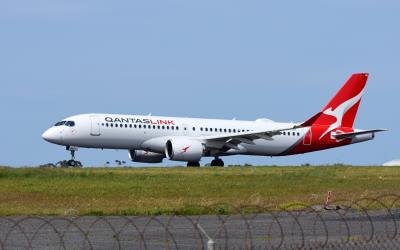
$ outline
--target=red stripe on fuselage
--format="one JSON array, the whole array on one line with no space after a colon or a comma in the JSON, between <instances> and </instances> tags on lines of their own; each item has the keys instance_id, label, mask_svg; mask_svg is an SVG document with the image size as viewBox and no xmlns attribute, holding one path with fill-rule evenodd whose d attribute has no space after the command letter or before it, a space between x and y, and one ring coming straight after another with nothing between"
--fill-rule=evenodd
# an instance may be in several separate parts
<instances>
[{"instance_id":1,"label":"red stripe on fuselage","mask_svg":"<svg viewBox=\"0 0 400 250\"><path fill-rule=\"evenodd\" d=\"M326 125L314 125L310 127L310 128L303 138L303 139L299 141L285 152L280 155L288 155L299 154L316 151L347 145L351 143L351 139L337 140L331 137L331 133L340 133L340 131L346 133L355 131L351 128L347 127L340 127L333 130L321 138L319 137L330 127Z\"/></svg>"}]
</instances>

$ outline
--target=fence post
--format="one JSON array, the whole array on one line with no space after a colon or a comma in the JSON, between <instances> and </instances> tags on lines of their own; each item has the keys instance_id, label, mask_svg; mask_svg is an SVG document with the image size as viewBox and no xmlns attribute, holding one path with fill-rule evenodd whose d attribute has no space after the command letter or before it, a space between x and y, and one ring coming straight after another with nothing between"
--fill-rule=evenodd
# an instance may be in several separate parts
<instances>
[{"instance_id":1,"label":"fence post","mask_svg":"<svg viewBox=\"0 0 400 250\"><path fill-rule=\"evenodd\" d=\"M199 223L196 223L196 225L201 232L208 238L207 246L207 250L215 250L215 245L216 245L215 241L211 238L201 226Z\"/></svg>"}]
</instances>

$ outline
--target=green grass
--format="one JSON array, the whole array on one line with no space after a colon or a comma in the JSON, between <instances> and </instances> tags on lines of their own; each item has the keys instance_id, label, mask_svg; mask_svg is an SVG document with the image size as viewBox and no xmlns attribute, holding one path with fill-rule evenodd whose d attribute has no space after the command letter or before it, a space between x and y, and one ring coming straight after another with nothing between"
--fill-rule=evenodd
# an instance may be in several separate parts
<instances>
[{"instance_id":1,"label":"green grass","mask_svg":"<svg viewBox=\"0 0 400 250\"><path fill-rule=\"evenodd\" d=\"M364 197L375 197L381 194L400 194L400 168L392 167L376 167L316 166L314 167L239 167L217 168L103 168L65 169L11 168L0 168L0 216L9 215L136 215L183 214L199 214L210 213L225 214L234 212L237 206L280 208L300 207L304 204L322 203L328 190L333 191L334 200L352 200Z\"/></svg>"}]
</instances>

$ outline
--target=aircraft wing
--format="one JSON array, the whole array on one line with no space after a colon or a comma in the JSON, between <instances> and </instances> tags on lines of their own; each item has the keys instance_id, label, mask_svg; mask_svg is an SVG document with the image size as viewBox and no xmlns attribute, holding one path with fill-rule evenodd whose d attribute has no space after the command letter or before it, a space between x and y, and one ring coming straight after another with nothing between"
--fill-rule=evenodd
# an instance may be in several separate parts
<instances>
[{"instance_id":1,"label":"aircraft wing","mask_svg":"<svg viewBox=\"0 0 400 250\"><path fill-rule=\"evenodd\" d=\"M387 129L376 129L372 130L360 131L353 132L331 135L337 139L343 139L352 138L358 135L368 134L373 133L387 131Z\"/></svg>"},{"instance_id":2,"label":"aircraft wing","mask_svg":"<svg viewBox=\"0 0 400 250\"><path fill-rule=\"evenodd\" d=\"M273 136L280 135L283 131L290 130L300 127L294 124L293 125L275 129L269 130L264 130L247 132L235 133L211 136L205 136L201 138L206 142L206 147L218 149L226 149L224 150L233 149L239 149L237 146L241 143L254 144L254 140L258 139L273 140Z\"/></svg>"}]
</instances>

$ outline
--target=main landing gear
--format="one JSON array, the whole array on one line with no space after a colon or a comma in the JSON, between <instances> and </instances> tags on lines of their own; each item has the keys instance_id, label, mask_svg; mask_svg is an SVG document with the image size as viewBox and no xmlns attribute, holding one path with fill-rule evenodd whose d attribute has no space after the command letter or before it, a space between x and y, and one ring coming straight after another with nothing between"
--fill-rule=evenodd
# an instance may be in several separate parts
<instances>
[{"instance_id":1,"label":"main landing gear","mask_svg":"<svg viewBox=\"0 0 400 250\"><path fill-rule=\"evenodd\" d=\"M82 167L82 165L80 161L75 160L75 152L79 149L76 147L72 146L68 146L67 145L66 150L70 151L71 155L71 159L69 160L64 160L57 163L56 165L60 165L58 166L66 168L71 167Z\"/></svg>"},{"instance_id":2,"label":"main landing gear","mask_svg":"<svg viewBox=\"0 0 400 250\"><path fill-rule=\"evenodd\" d=\"M200 167L200 163L198 162L188 162L187 165L187 167Z\"/></svg>"},{"instance_id":3,"label":"main landing gear","mask_svg":"<svg viewBox=\"0 0 400 250\"><path fill-rule=\"evenodd\" d=\"M215 157L215 159L211 161L211 162L210 166L221 167L225 166L224 165L224 164L223 160L218 157Z\"/></svg>"},{"instance_id":4,"label":"main landing gear","mask_svg":"<svg viewBox=\"0 0 400 250\"><path fill-rule=\"evenodd\" d=\"M223 167L224 165L224 164L223 160L218 157L215 157L215 159L211 161L210 166L215 167ZM200 167L200 163L198 162L188 162L187 165L187 167Z\"/></svg>"}]
</instances>

